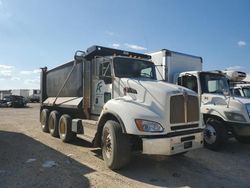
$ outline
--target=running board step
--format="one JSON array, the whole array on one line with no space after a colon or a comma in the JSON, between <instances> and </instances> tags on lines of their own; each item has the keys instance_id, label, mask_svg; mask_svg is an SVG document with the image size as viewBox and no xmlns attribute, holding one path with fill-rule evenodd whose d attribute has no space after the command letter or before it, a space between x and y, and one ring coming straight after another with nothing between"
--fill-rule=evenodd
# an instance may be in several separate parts
<instances>
[{"instance_id":1,"label":"running board step","mask_svg":"<svg viewBox=\"0 0 250 188\"><path fill-rule=\"evenodd\" d=\"M92 142L94 138L97 131L97 121L91 120L82 120L83 131L83 135L81 135L81 137L83 136L83 139L88 140L86 141Z\"/></svg>"},{"instance_id":2,"label":"running board step","mask_svg":"<svg viewBox=\"0 0 250 188\"><path fill-rule=\"evenodd\" d=\"M79 137L87 141L92 142L94 138L97 131L97 121L91 120L74 119L72 121L72 131L78 134L78 138Z\"/></svg>"}]
</instances>

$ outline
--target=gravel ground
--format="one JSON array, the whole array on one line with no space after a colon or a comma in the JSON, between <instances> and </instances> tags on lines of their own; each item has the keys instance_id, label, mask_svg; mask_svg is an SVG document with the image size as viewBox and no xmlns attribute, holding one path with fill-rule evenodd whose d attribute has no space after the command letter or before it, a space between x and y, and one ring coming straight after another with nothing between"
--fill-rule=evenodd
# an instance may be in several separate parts
<instances>
[{"instance_id":1,"label":"gravel ground","mask_svg":"<svg viewBox=\"0 0 250 188\"><path fill-rule=\"evenodd\" d=\"M112 171L106 168L99 148L92 148L89 143L79 139L70 144L61 143L60 139L54 138L49 135L41 131L39 121L39 104L29 104L28 108L0 108L0 187L61 187L155 187L250 187L250 145L244 145L239 143L233 139L230 139L228 144L218 152L211 151L206 149L201 149L187 153L182 156L170 157L158 156L134 155L130 164L127 168L117 171Z\"/></svg>"}]
</instances>

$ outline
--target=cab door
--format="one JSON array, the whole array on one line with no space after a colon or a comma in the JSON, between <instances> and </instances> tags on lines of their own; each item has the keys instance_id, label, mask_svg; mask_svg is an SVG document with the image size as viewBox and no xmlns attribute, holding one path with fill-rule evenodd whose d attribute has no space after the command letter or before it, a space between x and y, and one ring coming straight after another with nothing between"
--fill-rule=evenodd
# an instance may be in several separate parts
<instances>
[{"instance_id":1,"label":"cab door","mask_svg":"<svg viewBox=\"0 0 250 188\"><path fill-rule=\"evenodd\" d=\"M92 99L91 114L96 116L100 115L100 114L105 103L112 98L112 84L111 67L112 65L110 59L104 58L97 58L95 62L93 67L92 86Z\"/></svg>"}]
</instances>

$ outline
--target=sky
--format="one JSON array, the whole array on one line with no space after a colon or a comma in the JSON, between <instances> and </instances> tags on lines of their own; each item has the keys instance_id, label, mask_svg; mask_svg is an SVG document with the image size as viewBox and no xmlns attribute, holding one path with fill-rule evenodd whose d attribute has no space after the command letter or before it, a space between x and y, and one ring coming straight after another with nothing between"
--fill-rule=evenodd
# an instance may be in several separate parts
<instances>
[{"instance_id":1,"label":"sky","mask_svg":"<svg viewBox=\"0 0 250 188\"><path fill-rule=\"evenodd\" d=\"M183 0L92 0L85 1L81 0L53 0L0 0L0 89L39 88L39 68L46 66L50 69L73 59L74 51L79 50L84 50L93 45L99 45L143 53L158 51L162 48L203 57L203 70L222 70L226 69L241 70L250 74L250 0L244 0L191 0L187 1Z\"/></svg>"}]
</instances>

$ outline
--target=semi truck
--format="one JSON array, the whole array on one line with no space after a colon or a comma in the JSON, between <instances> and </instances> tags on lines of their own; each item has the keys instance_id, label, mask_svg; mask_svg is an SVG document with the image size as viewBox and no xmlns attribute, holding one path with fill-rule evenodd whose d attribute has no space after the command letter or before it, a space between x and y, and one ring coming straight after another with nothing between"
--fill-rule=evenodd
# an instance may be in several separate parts
<instances>
[{"instance_id":1,"label":"semi truck","mask_svg":"<svg viewBox=\"0 0 250 188\"><path fill-rule=\"evenodd\" d=\"M230 94L228 80L231 79L237 80L242 78L243 74L242 72L234 71L202 71L202 66L203 62L201 57L194 56L165 49L156 52L150 53L152 60L160 71L158 71L157 79L163 80L170 83L176 83L192 90L198 93L200 108L203 118L202 118L205 125L204 134L204 143L205 147L215 150L220 148L227 140L230 136L234 136L239 142L246 143L250 143L250 99L235 97Z\"/></svg>"},{"instance_id":2,"label":"semi truck","mask_svg":"<svg viewBox=\"0 0 250 188\"><path fill-rule=\"evenodd\" d=\"M74 61L69 62L53 69L42 68L41 75L41 98L40 117L41 127L44 132L48 132L55 137L59 137L64 142L70 142L77 136L89 142L95 147L101 147L103 158L107 166L111 169L118 169L126 166L129 162L133 152L139 152L150 155L173 155L185 153L191 150L203 147L203 125L200 120L198 97L195 92L186 88L157 80L155 66L149 55L131 52L99 46L93 46L84 51L77 51L74 57Z\"/></svg>"}]
</instances>

